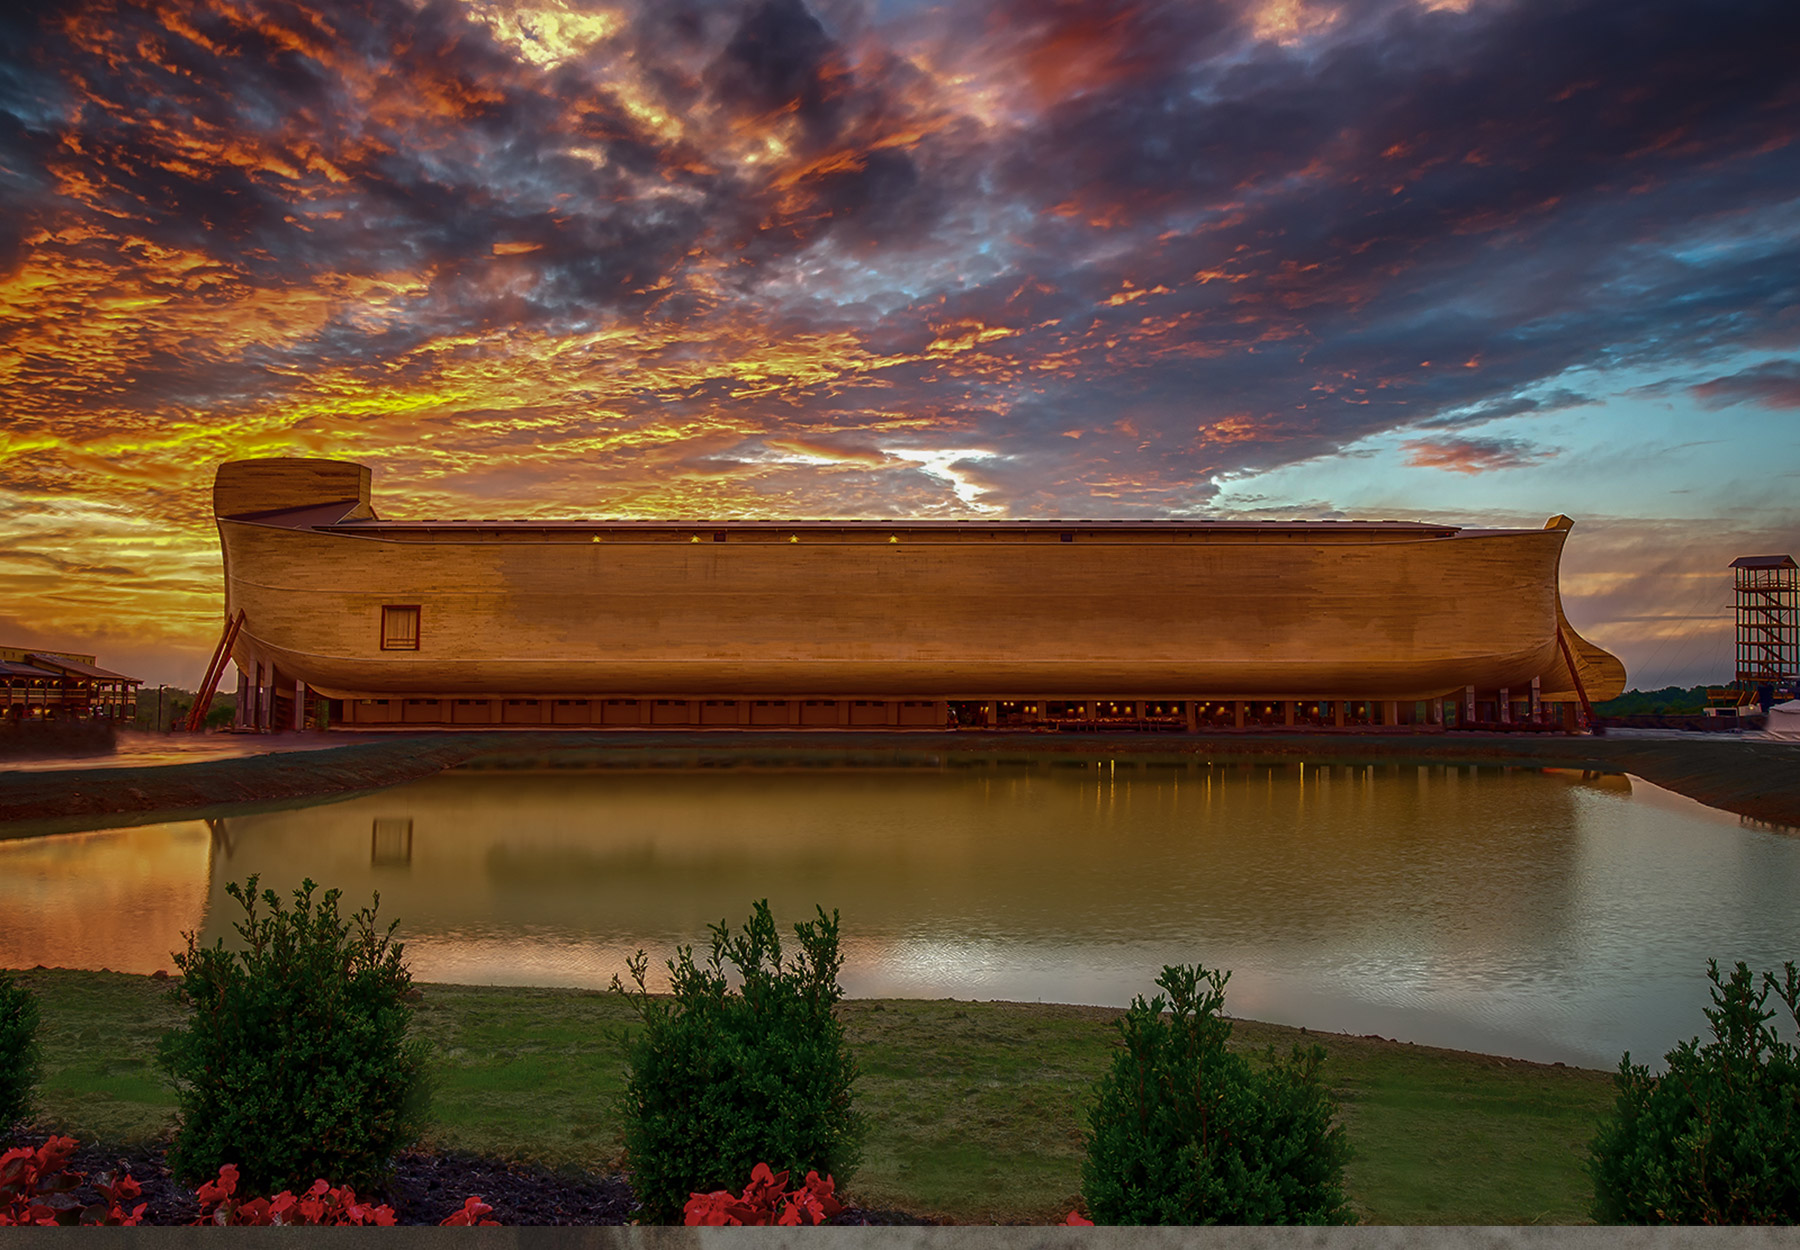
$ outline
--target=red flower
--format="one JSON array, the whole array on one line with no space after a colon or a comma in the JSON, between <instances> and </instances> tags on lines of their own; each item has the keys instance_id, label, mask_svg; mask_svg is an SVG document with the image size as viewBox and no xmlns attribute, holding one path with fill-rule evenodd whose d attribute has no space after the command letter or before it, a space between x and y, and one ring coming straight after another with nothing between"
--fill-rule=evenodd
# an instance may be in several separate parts
<instances>
[{"instance_id":1,"label":"red flower","mask_svg":"<svg viewBox=\"0 0 1800 1250\"><path fill-rule=\"evenodd\" d=\"M730 1216L730 1208L735 1204L732 1196L724 1190L711 1193L692 1193L684 1208L684 1226L709 1227L735 1226L741 1222Z\"/></svg>"},{"instance_id":2,"label":"red flower","mask_svg":"<svg viewBox=\"0 0 1800 1250\"><path fill-rule=\"evenodd\" d=\"M808 1173L805 1187L791 1193L785 1192L789 1172L774 1173L765 1163L757 1163L741 1196L734 1199L728 1191L721 1190L710 1193L692 1193L683 1210L684 1226L794 1226L820 1223L841 1211L841 1205L834 1197L835 1182L829 1177L821 1180L815 1170Z\"/></svg>"},{"instance_id":3,"label":"red flower","mask_svg":"<svg viewBox=\"0 0 1800 1250\"><path fill-rule=\"evenodd\" d=\"M835 1199L835 1184L833 1179L829 1176L821 1180L816 1171L809 1171L806 1180L806 1193L820 1215L816 1222L833 1217L842 1211L842 1204Z\"/></svg>"},{"instance_id":4,"label":"red flower","mask_svg":"<svg viewBox=\"0 0 1800 1250\"><path fill-rule=\"evenodd\" d=\"M491 1205L485 1204L478 1195L466 1198L464 1208L440 1222L440 1226L451 1227L484 1226L499 1226L497 1221L482 1218L492 1211Z\"/></svg>"},{"instance_id":5,"label":"red flower","mask_svg":"<svg viewBox=\"0 0 1800 1250\"><path fill-rule=\"evenodd\" d=\"M235 1192L239 1177L238 1168L234 1165L228 1164L221 1167L218 1178L215 1182L203 1183L196 1192L196 1197L202 1206L215 1206L226 1202Z\"/></svg>"},{"instance_id":6,"label":"red flower","mask_svg":"<svg viewBox=\"0 0 1800 1250\"><path fill-rule=\"evenodd\" d=\"M234 1197L239 1175L235 1165L224 1165L216 1182L202 1185L196 1195L202 1205L197 1223L230 1226L392 1226L397 1222L391 1207L358 1202L352 1187L334 1188L327 1179L319 1178L298 1198L290 1191L283 1191L270 1198L256 1198L239 1203Z\"/></svg>"},{"instance_id":7,"label":"red flower","mask_svg":"<svg viewBox=\"0 0 1800 1250\"><path fill-rule=\"evenodd\" d=\"M83 1207L71 1194L86 1178L86 1174L69 1170L67 1165L78 1145L73 1138L53 1137L37 1148L15 1148L0 1155L0 1226L136 1226L147 1204L141 1204L128 1216L121 1205L140 1194L141 1188L128 1174L121 1178L101 1174L93 1183L106 1201Z\"/></svg>"}]
</instances>

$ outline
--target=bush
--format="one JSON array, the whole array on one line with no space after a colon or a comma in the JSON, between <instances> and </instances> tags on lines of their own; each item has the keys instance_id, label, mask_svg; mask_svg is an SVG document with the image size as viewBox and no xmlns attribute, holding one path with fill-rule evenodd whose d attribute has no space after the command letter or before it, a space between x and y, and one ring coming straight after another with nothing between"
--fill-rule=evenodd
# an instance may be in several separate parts
<instances>
[{"instance_id":1,"label":"bush","mask_svg":"<svg viewBox=\"0 0 1800 1250\"><path fill-rule=\"evenodd\" d=\"M168 1158L175 1175L190 1185L236 1163L248 1192L259 1194L304 1187L318 1176L333 1176L346 1185L369 1187L385 1176L394 1153L413 1142L426 1101L423 1046L408 1042L410 977L391 926L376 929L376 904L340 920L337 889L314 903L311 879L293 892L294 908L288 911L272 889L257 893L257 876L225 887L246 913L234 926L245 948L201 947L190 932L186 952L174 957L182 976L172 994L194 1010L185 1028L164 1036L159 1058L176 1085L181 1121Z\"/></svg>"},{"instance_id":2,"label":"bush","mask_svg":"<svg viewBox=\"0 0 1800 1250\"><path fill-rule=\"evenodd\" d=\"M0 970L0 1134L26 1116L30 1106L32 1091L40 1072L40 1053L36 1036L39 1017L38 1005L35 996L14 981L9 973Z\"/></svg>"},{"instance_id":3,"label":"bush","mask_svg":"<svg viewBox=\"0 0 1800 1250\"><path fill-rule=\"evenodd\" d=\"M1258 1066L1226 1048L1233 1026L1220 1015L1229 973L1170 965L1156 982L1170 997L1136 998L1119 1024L1122 1045L1109 1072L1097 1083L1081 1189L1091 1218L1102 1225L1339 1224L1352 1222L1343 1190L1343 1166L1350 1152L1341 1126L1334 1125L1336 1103L1318 1075L1326 1054L1316 1044L1281 1060L1270 1047Z\"/></svg>"},{"instance_id":4,"label":"bush","mask_svg":"<svg viewBox=\"0 0 1800 1250\"><path fill-rule=\"evenodd\" d=\"M632 1186L648 1220L678 1223L690 1194L722 1190L743 1180L759 1162L801 1175L813 1171L847 1181L859 1158L864 1122L851 1103L857 1069L832 1008L841 999L837 912L794 926L801 951L786 963L767 901L758 902L739 935L722 923L711 927L711 953L704 967L696 966L689 946L668 962L674 1002L653 1001L644 987L648 960L641 950L629 963L642 1032L627 1039L628 1084L620 1104ZM731 993L725 969L729 963L741 985ZM613 989L628 993L616 977Z\"/></svg>"},{"instance_id":5,"label":"bush","mask_svg":"<svg viewBox=\"0 0 1800 1250\"><path fill-rule=\"evenodd\" d=\"M1800 1221L1800 1049L1782 1040L1767 1023L1777 1014L1766 1005L1773 992L1800 1028L1800 982L1794 962L1784 964L1784 980L1764 972L1760 984L1742 961L1722 980L1716 961L1708 961L1713 1006L1704 1011L1714 1039L1703 1045L1695 1037L1666 1053L1667 1072L1658 1078L1624 1054L1615 1081L1617 1099L1613 1116L1602 1123L1591 1146L1590 1175L1594 1184L1594 1218L1601 1223L1746 1224L1793 1224Z\"/></svg>"}]
</instances>

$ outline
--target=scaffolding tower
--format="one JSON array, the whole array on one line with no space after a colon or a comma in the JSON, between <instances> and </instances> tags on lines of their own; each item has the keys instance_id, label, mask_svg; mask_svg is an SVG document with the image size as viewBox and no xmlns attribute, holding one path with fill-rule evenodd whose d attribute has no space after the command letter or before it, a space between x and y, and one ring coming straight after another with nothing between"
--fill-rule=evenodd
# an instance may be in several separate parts
<instances>
[{"instance_id":1,"label":"scaffolding tower","mask_svg":"<svg viewBox=\"0 0 1800 1250\"><path fill-rule=\"evenodd\" d=\"M1736 628L1736 681L1741 689L1766 685L1789 691L1800 681L1800 569L1791 555L1741 557L1733 561Z\"/></svg>"}]
</instances>

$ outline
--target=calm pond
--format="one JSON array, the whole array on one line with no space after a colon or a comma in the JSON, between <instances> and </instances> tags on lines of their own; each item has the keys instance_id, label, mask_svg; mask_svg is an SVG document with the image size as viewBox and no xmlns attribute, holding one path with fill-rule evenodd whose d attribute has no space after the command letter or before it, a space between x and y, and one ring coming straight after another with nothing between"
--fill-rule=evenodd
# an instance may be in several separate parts
<instances>
[{"instance_id":1,"label":"calm pond","mask_svg":"<svg viewBox=\"0 0 1800 1250\"><path fill-rule=\"evenodd\" d=\"M359 905L380 890L382 916L397 918L418 980L604 987L640 946L658 967L676 943L702 943L707 922L742 922L753 899L768 896L784 928L819 904L840 910L850 995L945 997L1125 1005L1167 963L1196 961L1233 970L1227 1005L1234 1015L1610 1069L1624 1048L1647 1060L1702 1029L1707 958L1771 967L1800 953L1800 836L1762 829L1625 776L1494 768L1084 760L937 762L886 768L820 766L451 773L378 793L284 812L0 842L0 966L60 965L142 972L168 967L185 929L222 937L235 913L223 885L254 873L281 889L309 876Z\"/></svg>"}]
</instances>

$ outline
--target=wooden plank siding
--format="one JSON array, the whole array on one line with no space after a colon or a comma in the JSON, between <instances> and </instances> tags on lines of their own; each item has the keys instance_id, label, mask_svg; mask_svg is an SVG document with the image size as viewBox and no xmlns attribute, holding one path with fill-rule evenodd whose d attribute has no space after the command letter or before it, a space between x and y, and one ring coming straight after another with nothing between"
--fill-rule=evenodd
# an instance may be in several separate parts
<instances>
[{"instance_id":1,"label":"wooden plank siding","mask_svg":"<svg viewBox=\"0 0 1800 1250\"><path fill-rule=\"evenodd\" d=\"M363 467L302 460L221 465L215 500L225 557L227 612L247 612L233 659L343 703L343 723L745 727L941 727L952 704L1032 703L1039 721L1056 705L1132 702L1161 710L1128 719L1198 725L1222 717L1295 726L1341 720L1379 725L1473 686L1491 701L1504 689L1552 703L1575 697L1556 634L1563 628L1592 701L1623 690L1623 665L1573 632L1562 612L1556 574L1569 523L1561 517L1542 530L1474 530L1398 523L1022 522L400 522L376 520ZM417 650L382 650L383 608L418 606ZM256 508L262 489L286 511Z\"/></svg>"}]
</instances>

